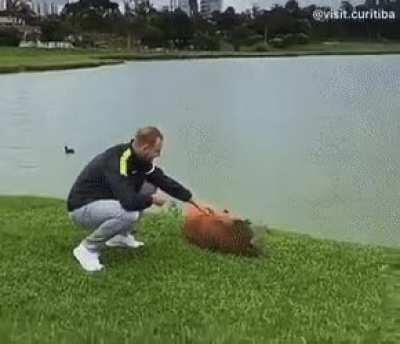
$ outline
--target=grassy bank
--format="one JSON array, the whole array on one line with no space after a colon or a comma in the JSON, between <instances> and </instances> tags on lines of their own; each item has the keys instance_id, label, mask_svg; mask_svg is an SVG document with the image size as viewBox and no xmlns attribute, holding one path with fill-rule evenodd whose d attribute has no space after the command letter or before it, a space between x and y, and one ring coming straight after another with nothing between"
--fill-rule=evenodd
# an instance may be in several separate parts
<instances>
[{"instance_id":1,"label":"grassy bank","mask_svg":"<svg viewBox=\"0 0 400 344\"><path fill-rule=\"evenodd\" d=\"M69 50L56 49L52 50L44 49L20 48L0 48L0 73L11 73L29 71L57 70L64 69L87 68L118 63L123 62L112 59L106 60L93 57L90 51L67 49Z\"/></svg>"},{"instance_id":2,"label":"grassy bank","mask_svg":"<svg viewBox=\"0 0 400 344\"><path fill-rule=\"evenodd\" d=\"M69 49L55 49L51 50L45 49L17 48L0 48L0 73L6 73L63 69L95 67L110 64L121 63L125 60L159 60L213 58L254 57L287 57L321 55L346 55L385 54L400 54L400 43L391 42L387 43L344 42L329 42L325 43L318 43L303 45L293 46L283 49L272 49L266 52L257 52L251 51L251 47L243 48L243 50L238 52L230 51L206 52L197 52L141 53L129 51L125 51Z\"/></svg>"},{"instance_id":3,"label":"grassy bank","mask_svg":"<svg viewBox=\"0 0 400 344\"><path fill-rule=\"evenodd\" d=\"M144 217L138 237L146 242L146 246L135 250L107 249L102 256L106 271L94 276L86 275L71 255L72 248L84 237L82 230L72 225L66 214L64 201L51 199L24 197L0 197L0 281L0 343L268 343L380 343L385 320L382 306L387 290L382 274L384 251L380 248L313 239L307 236L272 231L267 240L270 257L257 259L221 255L200 250L185 243L181 234L182 216L176 211Z\"/></svg>"},{"instance_id":4,"label":"grassy bank","mask_svg":"<svg viewBox=\"0 0 400 344\"><path fill-rule=\"evenodd\" d=\"M385 267L383 271L384 281L385 279L386 291L383 300L383 307L385 316L382 329L382 342L389 344L393 344L400 343L400 251L395 249L386 249L384 255Z\"/></svg>"}]
</instances>

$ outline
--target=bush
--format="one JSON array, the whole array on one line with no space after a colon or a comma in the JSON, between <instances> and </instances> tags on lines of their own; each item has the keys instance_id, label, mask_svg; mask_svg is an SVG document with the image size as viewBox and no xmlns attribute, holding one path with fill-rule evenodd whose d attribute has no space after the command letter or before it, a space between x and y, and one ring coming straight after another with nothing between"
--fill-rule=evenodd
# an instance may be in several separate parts
<instances>
[{"instance_id":1,"label":"bush","mask_svg":"<svg viewBox=\"0 0 400 344\"><path fill-rule=\"evenodd\" d=\"M263 36L258 34L253 34L244 40L244 44L249 45L254 45L263 40Z\"/></svg>"},{"instance_id":2,"label":"bush","mask_svg":"<svg viewBox=\"0 0 400 344\"><path fill-rule=\"evenodd\" d=\"M209 34L199 33L197 34L196 34L193 40L193 45L195 50L212 51L216 51L220 50L220 40L216 37L210 36Z\"/></svg>"},{"instance_id":3,"label":"bush","mask_svg":"<svg viewBox=\"0 0 400 344\"><path fill-rule=\"evenodd\" d=\"M298 33L294 34L290 33L288 34L282 35L284 34L279 34L269 41L269 43L273 46L277 48L282 48L295 44L307 44L309 41L309 36L303 33Z\"/></svg>"},{"instance_id":4,"label":"bush","mask_svg":"<svg viewBox=\"0 0 400 344\"><path fill-rule=\"evenodd\" d=\"M283 48L285 46L284 39L280 37L274 37L274 38L269 41L269 42L273 47L278 48Z\"/></svg>"},{"instance_id":5,"label":"bush","mask_svg":"<svg viewBox=\"0 0 400 344\"><path fill-rule=\"evenodd\" d=\"M295 44L296 43L296 39L295 35L290 33L291 34L285 34L283 37L283 42L285 47L291 45Z\"/></svg>"},{"instance_id":6,"label":"bush","mask_svg":"<svg viewBox=\"0 0 400 344\"><path fill-rule=\"evenodd\" d=\"M142 43L150 48L155 48L163 46L165 43L164 35L163 31L158 28L154 26L147 26L144 32L142 40Z\"/></svg>"},{"instance_id":7,"label":"bush","mask_svg":"<svg viewBox=\"0 0 400 344\"><path fill-rule=\"evenodd\" d=\"M295 39L297 44L305 44L309 43L310 37L307 35L303 33L298 33L296 34L295 35Z\"/></svg>"},{"instance_id":8,"label":"bush","mask_svg":"<svg viewBox=\"0 0 400 344\"><path fill-rule=\"evenodd\" d=\"M91 48L95 47L95 41L92 35L84 33L86 34L84 34L79 35L77 38L74 43L74 46L81 48Z\"/></svg>"},{"instance_id":9,"label":"bush","mask_svg":"<svg viewBox=\"0 0 400 344\"><path fill-rule=\"evenodd\" d=\"M248 44L250 44L249 39L249 38L254 36L254 32L248 28L244 26L239 26L235 28L234 28L230 34L230 40L234 47L235 52L240 50L240 46Z\"/></svg>"},{"instance_id":10,"label":"bush","mask_svg":"<svg viewBox=\"0 0 400 344\"><path fill-rule=\"evenodd\" d=\"M18 46L22 39L22 33L16 29L14 28L1 28L0 31L0 46Z\"/></svg>"},{"instance_id":11,"label":"bush","mask_svg":"<svg viewBox=\"0 0 400 344\"><path fill-rule=\"evenodd\" d=\"M71 33L72 29L68 27L68 25L59 20L55 19L45 19L40 23L41 33L41 41L46 41L44 42L53 41L62 41Z\"/></svg>"},{"instance_id":12,"label":"bush","mask_svg":"<svg viewBox=\"0 0 400 344\"><path fill-rule=\"evenodd\" d=\"M254 51L261 52L269 51L270 49L268 43L263 42L259 42L261 43L256 44L253 48Z\"/></svg>"}]
</instances>

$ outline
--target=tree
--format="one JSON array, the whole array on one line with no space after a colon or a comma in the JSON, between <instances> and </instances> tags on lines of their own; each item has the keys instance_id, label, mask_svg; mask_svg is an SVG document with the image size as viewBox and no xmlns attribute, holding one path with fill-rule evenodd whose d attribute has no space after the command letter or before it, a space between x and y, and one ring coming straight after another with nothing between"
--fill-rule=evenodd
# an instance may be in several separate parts
<instances>
[{"instance_id":1,"label":"tree","mask_svg":"<svg viewBox=\"0 0 400 344\"><path fill-rule=\"evenodd\" d=\"M266 44L268 40L268 27L269 15L268 11L264 10L260 11L261 10L254 10L254 7L253 9L253 18L250 24L253 30L259 34L263 36L264 45L265 44Z\"/></svg>"},{"instance_id":2,"label":"tree","mask_svg":"<svg viewBox=\"0 0 400 344\"><path fill-rule=\"evenodd\" d=\"M186 13L179 9L178 9L173 12L171 19L171 35L170 37L174 43L178 48L183 48L189 45L190 40L193 38L194 32L194 28L193 23Z\"/></svg>"},{"instance_id":3,"label":"tree","mask_svg":"<svg viewBox=\"0 0 400 344\"><path fill-rule=\"evenodd\" d=\"M28 23L35 17L35 14L27 2L20 0L6 0L6 2L7 8L6 13L12 16L23 19Z\"/></svg>"},{"instance_id":4,"label":"tree","mask_svg":"<svg viewBox=\"0 0 400 344\"><path fill-rule=\"evenodd\" d=\"M244 26L240 26L233 29L230 36L230 41L234 47L235 52L240 50L240 46L245 45L254 34L253 31L248 28Z\"/></svg>"},{"instance_id":5,"label":"tree","mask_svg":"<svg viewBox=\"0 0 400 344\"><path fill-rule=\"evenodd\" d=\"M236 13L234 8L232 7L228 7L225 11L221 13L219 12L214 12L212 15L212 21L215 23L219 30L221 30L227 36L233 29L241 24L240 18Z\"/></svg>"},{"instance_id":6,"label":"tree","mask_svg":"<svg viewBox=\"0 0 400 344\"><path fill-rule=\"evenodd\" d=\"M215 51L219 50L220 46L220 42L218 38L219 37L212 36L206 33L203 33L199 32L195 34L193 41L194 48L197 50L208 51Z\"/></svg>"},{"instance_id":7,"label":"tree","mask_svg":"<svg viewBox=\"0 0 400 344\"><path fill-rule=\"evenodd\" d=\"M103 32L109 32L115 21L115 20L119 20L122 16L119 10L118 4L108 0L80 0L77 2L71 3L67 3L64 7L61 14L63 18L70 18L73 23L80 26L84 30Z\"/></svg>"},{"instance_id":8,"label":"tree","mask_svg":"<svg viewBox=\"0 0 400 344\"><path fill-rule=\"evenodd\" d=\"M15 28L3 27L5 28L0 28L0 46L18 46L20 42L22 39L22 33L18 30Z\"/></svg>"},{"instance_id":9,"label":"tree","mask_svg":"<svg viewBox=\"0 0 400 344\"><path fill-rule=\"evenodd\" d=\"M342 1L341 4L340 9L346 11L347 13L351 13L353 11L353 7L350 2L346 1Z\"/></svg>"},{"instance_id":10,"label":"tree","mask_svg":"<svg viewBox=\"0 0 400 344\"><path fill-rule=\"evenodd\" d=\"M152 47L155 46L159 46L164 44L166 34L158 25L158 19L162 17L162 13L158 13L156 9L151 4L149 1L134 1L135 6L131 6L131 2L125 2L125 13L119 24L119 32L126 36L127 40L127 48L130 49L134 40L139 45L145 44Z\"/></svg>"},{"instance_id":11,"label":"tree","mask_svg":"<svg viewBox=\"0 0 400 344\"><path fill-rule=\"evenodd\" d=\"M299 10L299 6L297 0L288 0L285 5L285 9L290 13L293 14L297 14Z\"/></svg>"},{"instance_id":12,"label":"tree","mask_svg":"<svg viewBox=\"0 0 400 344\"><path fill-rule=\"evenodd\" d=\"M67 3L62 10L62 14L66 16L77 16L84 17L90 13L93 13L101 17L108 17L114 14L120 14L119 8L118 4L113 2L109 0L80 0L77 2L71 3Z\"/></svg>"},{"instance_id":13,"label":"tree","mask_svg":"<svg viewBox=\"0 0 400 344\"><path fill-rule=\"evenodd\" d=\"M297 26L297 22L295 17L290 14L286 9L279 5L275 5L269 13L268 20L269 31L272 36L279 34L296 33Z\"/></svg>"},{"instance_id":14,"label":"tree","mask_svg":"<svg viewBox=\"0 0 400 344\"><path fill-rule=\"evenodd\" d=\"M41 41L63 41L69 34L73 33L73 29L67 23L55 18L51 18L49 19L45 19L40 22L41 34Z\"/></svg>"},{"instance_id":15,"label":"tree","mask_svg":"<svg viewBox=\"0 0 400 344\"><path fill-rule=\"evenodd\" d=\"M164 35L162 31L158 28L154 26L148 25L145 29L143 33L141 40L142 43L151 48L159 47L163 46L164 40Z\"/></svg>"}]
</instances>

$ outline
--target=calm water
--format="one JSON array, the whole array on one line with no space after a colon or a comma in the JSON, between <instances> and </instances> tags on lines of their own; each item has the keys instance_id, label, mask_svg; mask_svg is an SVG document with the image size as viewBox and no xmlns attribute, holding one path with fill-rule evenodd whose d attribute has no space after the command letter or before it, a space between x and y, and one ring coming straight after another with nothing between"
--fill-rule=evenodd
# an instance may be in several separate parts
<instances>
[{"instance_id":1,"label":"calm water","mask_svg":"<svg viewBox=\"0 0 400 344\"><path fill-rule=\"evenodd\" d=\"M159 126L165 133L166 143L161 162L165 170L192 189L198 198L245 215L258 222L329 238L387 245L400 245L399 221L400 217L400 96L400 65L398 56L356 56L352 57L322 57L144 62L136 62L123 65L96 69L9 75L0 75L0 194L32 194L65 198L76 176L89 159L111 145L128 140L138 127L151 124ZM66 156L63 151L64 143L76 149L76 155Z\"/></svg>"}]
</instances>

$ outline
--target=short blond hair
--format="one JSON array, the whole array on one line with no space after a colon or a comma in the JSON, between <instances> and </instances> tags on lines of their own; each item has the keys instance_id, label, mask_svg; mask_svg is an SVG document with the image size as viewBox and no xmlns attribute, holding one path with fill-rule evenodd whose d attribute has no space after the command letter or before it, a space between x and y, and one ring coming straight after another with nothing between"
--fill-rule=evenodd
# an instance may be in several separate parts
<instances>
[{"instance_id":1,"label":"short blond hair","mask_svg":"<svg viewBox=\"0 0 400 344\"><path fill-rule=\"evenodd\" d=\"M140 146L144 144L148 144L152 145L156 143L158 138L162 139L163 141L163 136L161 132L158 128L152 126L148 126L143 128L138 129L135 135L134 140L136 144Z\"/></svg>"}]
</instances>

